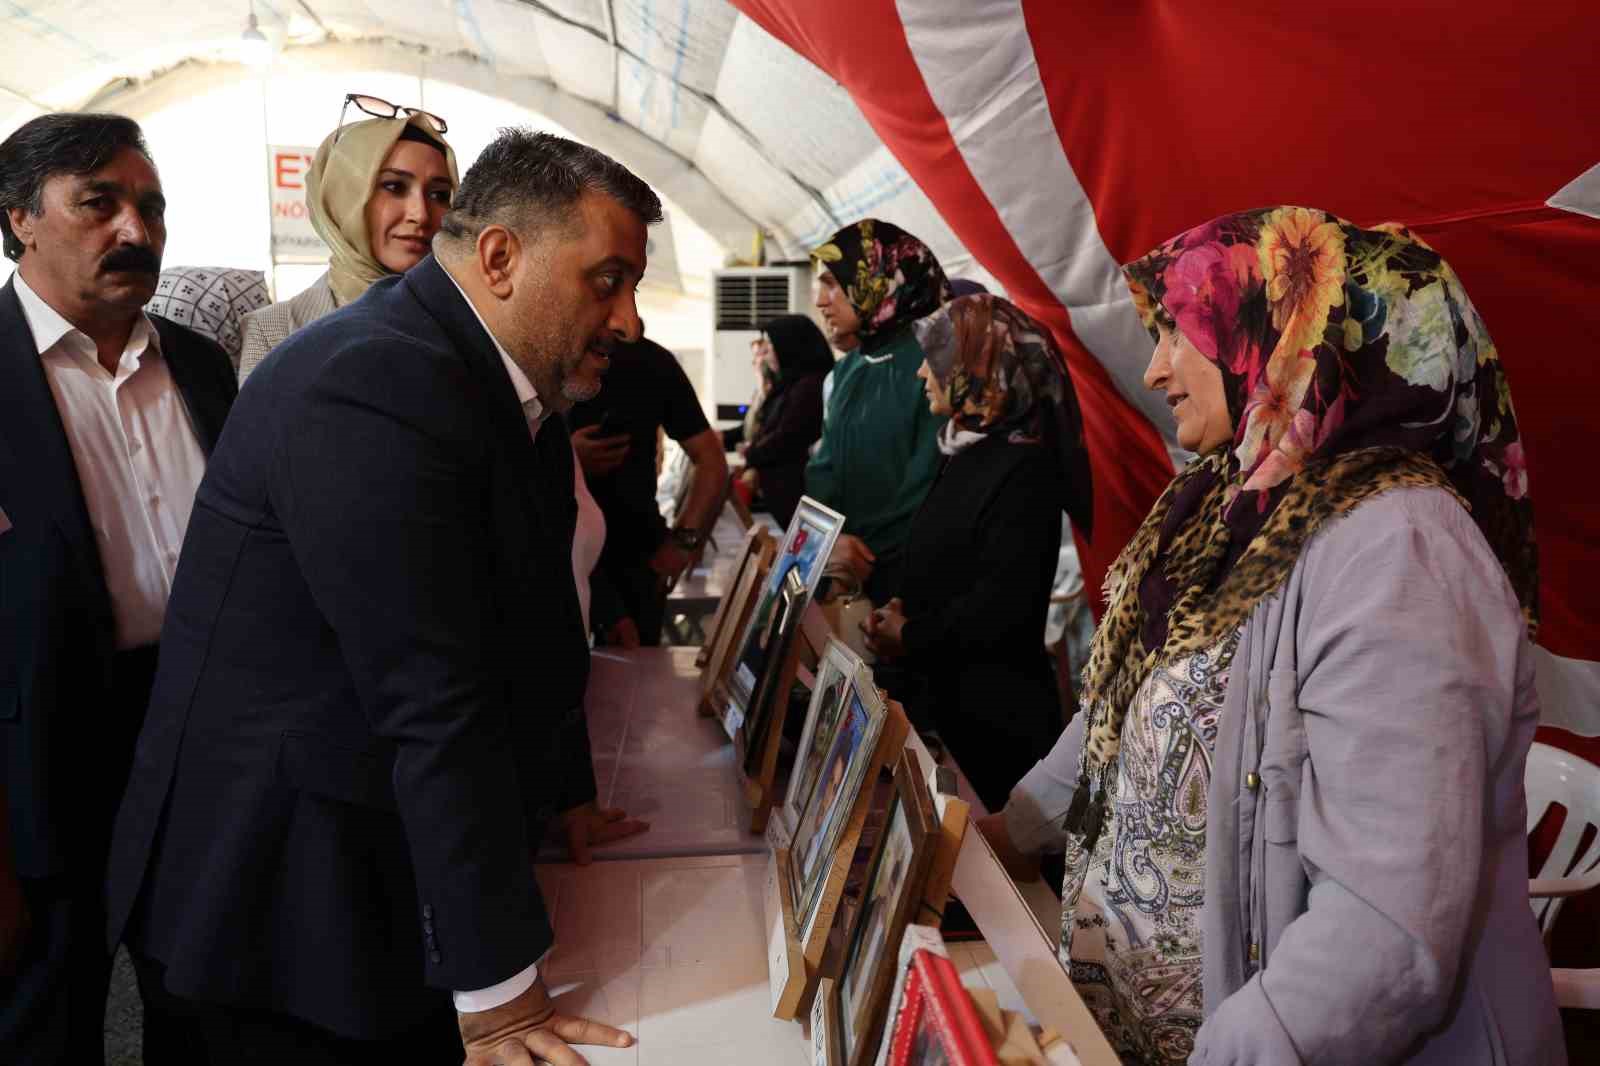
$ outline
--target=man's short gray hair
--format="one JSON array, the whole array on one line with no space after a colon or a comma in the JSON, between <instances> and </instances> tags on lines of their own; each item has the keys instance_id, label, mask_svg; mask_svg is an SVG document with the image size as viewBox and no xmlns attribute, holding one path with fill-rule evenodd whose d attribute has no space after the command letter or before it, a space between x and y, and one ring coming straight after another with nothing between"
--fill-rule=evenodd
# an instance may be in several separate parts
<instances>
[{"instance_id":1,"label":"man's short gray hair","mask_svg":"<svg viewBox=\"0 0 1600 1066\"><path fill-rule=\"evenodd\" d=\"M445 242L471 245L488 225L501 224L525 237L532 237L552 225L575 225L578 215L571 209L584 193L592 191L610 195L650 226L662 220L662 203L650 186L617 161L591 147L555 135L524 128L503 128L467 171L442 222L440 237Z\"/></svg>"}]
</instances>

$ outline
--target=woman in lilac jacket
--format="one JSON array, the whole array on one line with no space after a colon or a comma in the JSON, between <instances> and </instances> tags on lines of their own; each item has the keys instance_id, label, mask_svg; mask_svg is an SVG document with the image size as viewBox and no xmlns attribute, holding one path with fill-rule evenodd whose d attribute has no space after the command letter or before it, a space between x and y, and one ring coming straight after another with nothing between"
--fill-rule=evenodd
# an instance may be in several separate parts
<instances>
[{"instance_id":1,"label":"woman in lilac jacket","mask_svg":"<svg viewBox=\"0 0 1600 1066\"><path fill-rule=\"evenodd\" d=\"M1526 473L1509 389L1492 341L1452 269L1420 239L1395 226L1362 229L1319 211L1286 207L1230 215L1180 235L1124 269L1138 308L1158 345L1145 379L1174 405L1180 443L1199 454L1180 472L1108 574L1108 605L1085 674L1084 713L982 828L1011 861L1057 840L1068 848L1060 956L1125 1063L1559 1065L1566 1059L1546 960L1527 901L1523 768L1538 716L1529 642L1536 623L1537 571Z\"/></svg>"}]
</instances>

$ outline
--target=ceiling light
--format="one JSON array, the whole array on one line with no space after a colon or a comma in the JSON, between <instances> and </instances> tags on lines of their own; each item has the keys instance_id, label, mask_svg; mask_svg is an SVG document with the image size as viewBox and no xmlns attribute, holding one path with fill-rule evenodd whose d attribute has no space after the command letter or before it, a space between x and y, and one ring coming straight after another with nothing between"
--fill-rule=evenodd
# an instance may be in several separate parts
<instances>
[{"instance_id":1,"label":"ceiling light","mask_svg":"<svg viewBox=\"0 0 1600 1066\"><path fill-rule=\"evenodd\" d=\"M252 66L264 66L270 63L273 51L271 43L260 29L257 18L252 6L246 30L242 34L240 46L242 57L246 63Z\"/></svg>"}]
</instances>

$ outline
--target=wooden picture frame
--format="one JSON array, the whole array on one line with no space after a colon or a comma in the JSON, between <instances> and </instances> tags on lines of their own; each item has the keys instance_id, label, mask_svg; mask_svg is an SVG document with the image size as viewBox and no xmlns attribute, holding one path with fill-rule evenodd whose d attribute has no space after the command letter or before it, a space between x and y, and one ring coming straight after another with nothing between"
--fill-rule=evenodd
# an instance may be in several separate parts
<instances>
[{"instance_id":1,"label":"wooden picture frame","mask_svg":"<svg viewBox=\"0 0 1600 1066\"><path fill-rule=\"evenodd\" d=\"M853 683L846 694L846 710L835 729L819 778L806 802L790 843L790 862L787 869L795 905L796 933L809 963L819 964L870 801L871 785L882 766L896 764L909 727L899 705L885 700L874 685L863 689Z\"/></svg>"},{"instance_id":2,"label":"wooden picture frame","mask_svg":"<svg viewBox=\"0 0 1600 1066\"><path fill-rule=\"evenodd\" d=\"M822 978L811 1008L811 1028L810 1035L812 1066L844 1066L837 996L835 992L836 981L832 978Z\"/></svg>"},{"instance_id":3,"label":"wooden picture frame","mask_svg":"<svg viewBox=\"0 0 1600 1066\"><path fill-rule=\"evenodd\" d=\"M894 791L882 830L869 859L861 900L847 932L834 991L838 1001L844 1066L863 1066L872 1062L878 1049L895 975L902 933L923 903L924 882L938 841L939 825L915 754L902 750L895 769Z\"/></svg>"},{"instance_id":4,"label":"wooden picture frame","mask_svg":"<svg viewBox=\"0 0 1600 1066\"><path fill-rule=\"evenodd\" d=\"M724 691L725 679L730 664L733 642L745 625L759 589L763 584L777 550L776 541L764 527L756 526L749 530L728 588L713 617L705 645L696 660L703 669L698 707L702 716L715 716L727 705L725 696L719 704L716 693Z\"/></svg>"},{"instance_id":5,"label":"wooden picture frame","mask_svg":"<svg viewBox=\"0 0 1600 1066\"><path fill-rule=\"evenodd\" d=\"M909 727L900 704L884 700L874 687L861 701L851 692L849 711L862 717L857 726L867 734L850 744L851 755L837 787L828 798L830 813L816 819L821 838L812 846L810 835L802 834L802 843L814 847L810 885L796 879L796 869L806 869L785 842L774 847L775 863L769 870L781 882L768 890L769 969L774 1017L788 1020L796 1018L815 988L824 952L871 801L871 782L904 751ZM881 706L881 717L875 721L867 708L869 701ZM809 899L802 899L796 889L814 889ZM841 719L840 729L847 727L848 719Z\"/></svg>"},{"instance_id":6,"label":"wooden picture frame","mask_svg":"<svg viewBox=\"0 0 1600 1066\"><path fill-rule=\"evenodd\" d=\"M959 973L949 957L922 947L912 954L895 997L884 1039L887 1054L878 1056L887 1066L999 1066L998 1060L971 996L962 985Z\"/></svg>"},{"instance_id":7,"label":"wooden picture frame","mask_svg":"<svg viewBox=\"0 0 1600 1066\"><path fill-rule=\"evenodd\" d=\"M782 802L778 809L778 822L786 839L792 839L799 823L803 806L815 786L822 762L844 706L846 694L852 685L865 688L873 684L870 671L850 647L835 636L830 635L819 656L813 680L811 697Z\"/></svg>"},{"instance_id":8,"label":"wooden picture frame","mask_svg":"<svg viewBox=\"0 0 1600 1066\"><path fill-rule=\"evenodd\" d=\"M767 672L767 649L760 645L760 635L777 606L784 580L790 570L798 570L803 581L808 600L814 596L834 544L845 522L843 515L807 497L802 497L773 562L754 609L733 646L735 650L716 698L724 701L724 722L747 715L761 679Z\"/></svg>"},{"instance_id":9,"label":"wooden picture frame","mask_svg":"<svg viewBox=\"0 0 1600 1066\"><path fill-rule=\"evenodd\" d=\"M802 578L795 568L784 575L775 607L757 639L765 648L766 666L738 724L735 738L745 776L751 776L760 757L764 753L767 734L774 719L783 717L778 705L787 708L789 691L794 675L793 657L804 611L810 599Z\"/></svg>"}]
</instances>

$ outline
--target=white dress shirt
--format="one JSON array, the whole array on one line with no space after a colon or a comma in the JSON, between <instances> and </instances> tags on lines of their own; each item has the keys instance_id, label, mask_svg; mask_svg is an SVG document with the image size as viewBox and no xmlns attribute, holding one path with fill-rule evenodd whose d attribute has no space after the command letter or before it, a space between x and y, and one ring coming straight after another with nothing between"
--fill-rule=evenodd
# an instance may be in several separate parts
<instances>
[{"instance_id":1,"label":"white dress shirt","mask_svg":"<svg viewBox=\"0 0 1600 1066\"><path fill-rule=\"evenodd\" d=\"M483 1012L508 1003L531 987L537 979L541 957L511 977L487 988L453 992L454 1008L461 1013ZM445 271L493 343L509 375L529 428L530 437L536 437L548 413L540 401L532 384L485 322L460 285Z\"/></svg>"},{"instance_id":2,"label":"white dress shirt","mask_svg":"<svg viewBox=\"0 0 1600 1066\"><path fill-rule=\"evenodd\" d=\"M30 289L19 271L14 278L17 297L31 332L73 456L110 596L118 650L157 643L181 545L206 458L161 350L159 336L144 313L139 315L114 373L108 373L98 360L96 344Z\"/></svg>"},{"instance_id":3,"label":"white dress shirt","mask_svg":"<svg viewBox=\"0 0 1600 1066\"><path fill-rule=\"evenodd\" d=\"M606 533L605 516L589 491L580 462L574 449L575 492L578 508L572 555L575 584L586 636L590 635L591 596L590 579L602 552Z\"/></svg>"}]
</instances>

